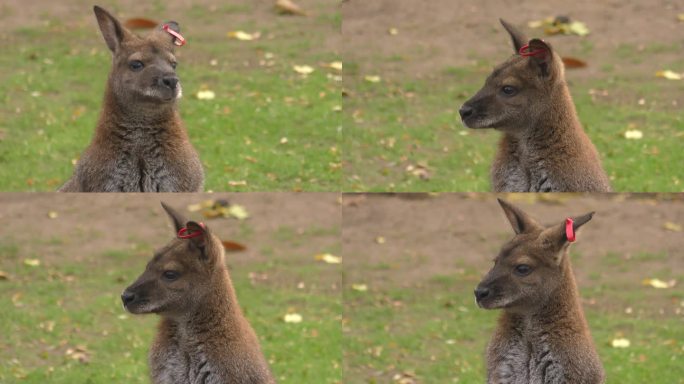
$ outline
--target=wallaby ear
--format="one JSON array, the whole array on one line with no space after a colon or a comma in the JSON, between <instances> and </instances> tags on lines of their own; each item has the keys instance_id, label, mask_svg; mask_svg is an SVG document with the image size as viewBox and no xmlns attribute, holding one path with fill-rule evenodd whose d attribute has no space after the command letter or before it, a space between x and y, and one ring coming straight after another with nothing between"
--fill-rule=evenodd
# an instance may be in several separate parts
<instances>
[{"instance_id":1,"label":"wallaby ear","mask_svg":"<svg viewBox=\"0 0 684 384\"><path fill-rule=\"evenodd\" d=\"M548 228L541 233L540 237L543 242L554 251L554 260L557 265L559 264L565 252L560 251L569 244L569 240L567 236L566 221L562 223ZM572 227L572 233L576 233L579 228L593 217L594 212L591 212L578 217L572 218L573 222Z\"/></svg>"},{"instance_id":2,"label":"wallaby ear","mask_svg":"<svg viewBox=\"0 0 684 384\"><path fill-rule=\"evenodd\" d=\"M205 255L204 249L208 241L209 231L206 226L200 224L194 221L188 221L185 226L188 232L194 234L198 232L200 233L200 235L194 236L189 239L194 245L203 250L203 255Z\"/></svg>"},{"instance_id":3,"label":"wallaby ear","mask_svg":"<svg viewBox=\"0 0 684 384\"><path fill-rule=\"evenodd\" d=\"M175 236L180 229L184 227L184 223L187 221L184 216L179 213L168 205L161 201L161 204L164 209L173 222L175 229Z\"/></svg>"},{"instance_id":4,"label":"wallaby ear","mask_svg":"<svg viewBox=\"0 0 684 384\"><path fill-rule=\"evenodd\" d=\"M522 46L526 43L527 39L524 34L512 25L502 19L499 19L500 22L509 34L512 40L514 48L515 53L517 54Z\"/></svg>"},{"instance_id":5,"label":"wallaby ear","mask_svg":"<svg viewBox=\"0 0 684 384\"><path fill-rule=\"evenodd\" d=\"M504 200L498 198L497 200L504 211L505 214L516 234L526 233L538 227L538 224L528 215L517 207Z\"/></svg>"},{"instance_id":6,"label":"wallaby ear","mask_svg":"<svg viewBox=\"0 0 684 384\"><path fill-rule=\"evenodd\" d=\"M539 69L541 76L548 77L556 72L556 64L554 60L553 50L549 44L540 39L533 39L529 41L527 52L532 54L529 55L531 65Z\"/></svg>"},{"instance_id":7,"label":"wallaby ear","mask_svg":"<svg viewBox=\"0 0 684 384\"><path fill-rule=\"evenodd\" d=\"M100 29L106 43L109 48L113 53L117 51L124 39L128 36L129 32L124 29L116 18L102 8L96 5L93 9Z\"/></svg>"},{"instance_id":8,"label":"wallaby ear","mask_svg":"<svg viewBox=\"0 0 684 384\"><path fill-rule=\"evenodd\" d=\"M586 214L575 218L573 218L573 232L576 232L580 227L586 223L591 220L595 212L590 212ZM567 240L567 234L564 239Z\"/></svg>"},{"instance_id":9,"label":"wallaby ear","mask_svg":"<svg viewBox=\"0 0 684 384\"><path fill-rule=\"evenodd\" d=\"M169 45L172 51L176 46L180 46L185 44L184 38L180 35L181 31L180 27L178 23L174 21L168 21L161 24L156 28L154 29L153 33L156 39Z\"/></svg>"}]
</instances>

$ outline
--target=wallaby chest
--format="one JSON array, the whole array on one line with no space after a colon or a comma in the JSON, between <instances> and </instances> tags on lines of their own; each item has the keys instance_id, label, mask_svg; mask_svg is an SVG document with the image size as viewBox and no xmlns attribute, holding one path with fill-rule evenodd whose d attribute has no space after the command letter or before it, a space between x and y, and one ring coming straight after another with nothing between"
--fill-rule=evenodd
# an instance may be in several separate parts
<instances>
[{"instance_id":1,"label":"wallaby chest","mask_svg":"<svg viewBox=\"0 0 684 384\"><path fill-rule=\"evenodd\" d=\"M223 382L216 372L216 368L207 356L204 345L196 340L176 334L174 334L166 342L164 346L155 346L151 352L150 361L153 383L156 384L179 384L183 383L192 384L218 384Z\"/></svg>"},{"instance_id":2,"label":"wallaby chest","mask_svg":"<svg viewBox=\"0 0 684 384\"><path fill-rule=\"evenodd\" d=\"M558 184L552 171L546 166L547 160L524 142L508 138L504 138L500 146L500 150L491 170L492 182L495 191L500 192L504 191L509 192L550 192L560 190Z\"/></svg>"},{"instance_id":3,"label":"wallaby chest","mask_svg":"<svg viewBox=\"0 0 684 384\"><path fill-rule=\"evenodd\" d=\"M493 363L488 369L489 373L488 384L558 384L565 383L563 368L553 351L553 347L549 341L549 335L545 333L530 335L524 335L516 332L515 336L509 338L499 346L498 350L494 351L490 348L489 352L491 355L489 361Z\"/></svg>"}]
</instances>

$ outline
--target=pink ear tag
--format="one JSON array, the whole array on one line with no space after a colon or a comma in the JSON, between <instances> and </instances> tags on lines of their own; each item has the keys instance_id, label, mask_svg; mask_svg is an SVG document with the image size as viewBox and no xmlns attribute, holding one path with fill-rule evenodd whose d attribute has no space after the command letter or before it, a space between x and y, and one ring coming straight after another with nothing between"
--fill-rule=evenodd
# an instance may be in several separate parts
<instances>
[{"instance_id":1,"label":"pink ear tag","mask_svg":"<svg viewBox=\"0 0 684 384\"><path fill-rule=\"evenodd\" d=\"M529 44L526 44L520 48L518 52L521 56L525 57L542 55L546 55L547 50L543 49L538 49L533 51L529 51Z\"/></svg>"},{"instance_id":2,"label":"pink ear tag","mask_svg":"<svg viewBox=\"0 0 684 384\"><path fill-rule=\"evenodd\" d=\"M174 44L178 46L182 46L186 44L186 39L179 33L171 29L168 24L164 24L162 27L163 30L175 37Z\"/></svg>"},{"instance_id":3,"label":"pink ear tag","mask_svg":"<svg viewBox=\"0 0 684 384\"><path fill-rule=\"evenodd\" d=\"M575 233L573 226L573 221L570 217L566 219L566 224L565 228L567 240L570 242L574 242L576 238Z\"/></svg>"},{"instance_id":4,"label":"pink ear tag","mask_svg":"<svg viewBox=\"0 0 684 384\"><path fill-rule=\"evenodd\" d=\"M179 239L188 239L197 237L202 235L202 231L188 232L188 227L183 227L178 231L178 235L177 235ZM205 228L205 224L200 222L199 225L203 228Z\"/></svg>"}]
</instances>

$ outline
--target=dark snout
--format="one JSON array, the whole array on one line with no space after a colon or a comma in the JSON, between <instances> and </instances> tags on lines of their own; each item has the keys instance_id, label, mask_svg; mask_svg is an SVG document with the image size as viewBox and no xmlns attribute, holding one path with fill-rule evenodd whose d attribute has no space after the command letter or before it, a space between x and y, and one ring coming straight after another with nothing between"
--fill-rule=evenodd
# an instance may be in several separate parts
<instances>
[{"instance_id":1,"label":"dark snout","mask_svg":"<svg viewBox=\"0 0 684 384\"><path fill-rule=\"evenodd\" d=\"M459 113L462 121L465 122L465 120L473 114L474 110L471 106L466 103L459 109Z\"/></svg>"},{"instance_id":2,"label":"dark snout","mask_svg":"<svg viewBox=\"0 0 684 384\"><path fill-rule=\"evenodd\" d=\"M174 76L164 76L159 79L159 85L171 89L169 90L174 90L176 89L179 82L179 80L177 76L173 75Z\"/></svg>"},{"instance_id":3,"label":"dark snout","mask_svg":"<svg viewBox=\"0 0 684 384\"><path fill-rule=\"evenodd\" d=\"M124 307L128 307L128 305L135 301L136 297L136 295L134 292L130 291L127 288L121 295L121 297Z\"/></svg>"},{"instance_id":4,"label":"dark snout","mask_svg":"<svg viewBox=\"0 0 684 384\"><path fill-rule=\"evenodd\" d=\"M475 290L474 292L476 299L478 303L483 300L487 298L490 294L490 292L489 288L485 287L478 286Z\"/></svg>"}]
</instances>

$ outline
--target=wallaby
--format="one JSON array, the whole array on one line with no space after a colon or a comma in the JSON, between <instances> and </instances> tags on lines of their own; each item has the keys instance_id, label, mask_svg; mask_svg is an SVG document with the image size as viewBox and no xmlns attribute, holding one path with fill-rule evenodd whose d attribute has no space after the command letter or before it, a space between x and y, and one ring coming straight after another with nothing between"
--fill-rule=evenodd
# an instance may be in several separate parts
<instances>
[{"instance_id":1,"label":"wallaby","mask_svg":"<svg viewBox=\"0 0 684 384\"><path fill-rule=\"evenodd\" d=\"M176 65L174 47L185 42L181 35L178 24L172 21L162 24L145 38L138 37L121 25L118 20L102 8L95 6L94 12L106 44L113 54L112 67L105 90L103 105L95 133L91 143L79 159L73 175L58 191L65 192L202 192L204 178L202 166L196 151L190 143L177 108L177 100L182 96L182 88L175 71Z\"/></svg>"},{"instance_id":2,"label":"wallaby","mask_svg":"<svg viewBox=\"0 0 684 384\"><path fill-rule=\"evenodd\" d=\"M227 269L224 263L224 251L222 242L204 224L185 220L178 212L163 203L163 207L173 222L178 237L156 252L143 273L135 282L124 290L121 297L125 308L133 314L155 313L161 316L158 332L149 354L150 372L153 384L271 384L275 382L260 348L256 334L242 313Z\"/></svg>"},{"instance_id":3,"label":"wallaby","mask_svg":"<svg viewBox=\"0 0 684 384\"><path fill-rule=\"evenodd\" d=\"M567 219L564 223L546 228L540 225L523 211L509 203L499 199L500 204L514 230L515 236L503 246L491 269L475 289L477 305L486 309L503 309L496 331L487 348L487 378L489 384L595 384L604 382L604 372L589 331L580 303L576 284L568 255L569 244L575 240L575 232L593 217L593 212L573 219Z\"/></svg>"},{"instance_id":4,"label":"wallaby","mask_svg":"<svg viewBox=\"0 0 684 384\"><path fill-rule=\"evenodd\" d=\"M460 108L459 113L464 124L470 128L493 128L504 132L496 157L491 168L492 189L496 192L610 192L609 180L602 167L597 151L581 126L564 77L564 66L562 60L553 50L550 44L540 39L527 40L522 33L503 20L499 20L512 38L516 54L494 69L480 90Z\"/></svg>"}]
</instances>

